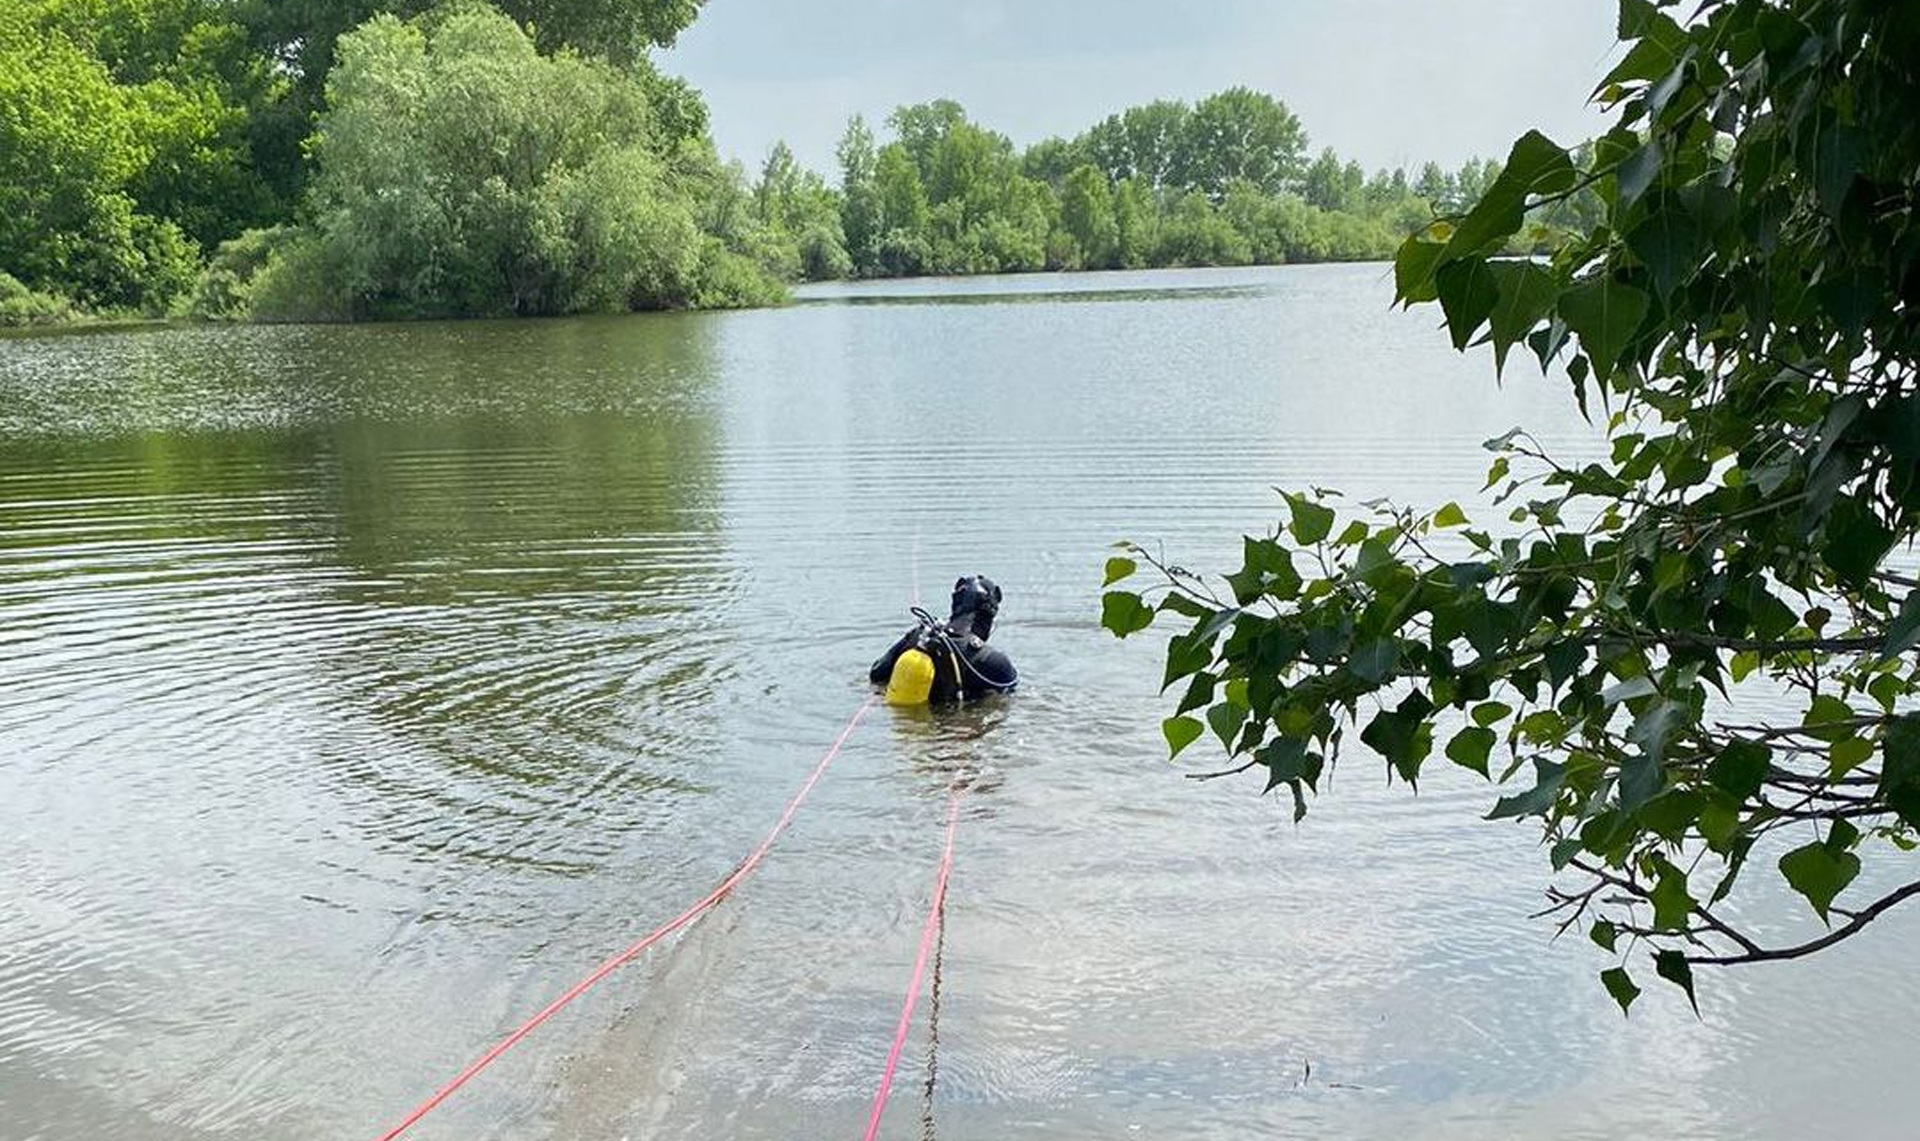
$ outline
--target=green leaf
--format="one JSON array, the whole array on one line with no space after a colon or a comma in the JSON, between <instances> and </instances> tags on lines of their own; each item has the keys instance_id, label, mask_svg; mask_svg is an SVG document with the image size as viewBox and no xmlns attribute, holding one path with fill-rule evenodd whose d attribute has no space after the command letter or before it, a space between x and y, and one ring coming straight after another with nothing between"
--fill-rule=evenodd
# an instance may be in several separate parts
<instances>
[{"instance_id":1,"label":"green leaf","mask_svg":"<svg viewBox=\"0 0 1920 1141\"><path fill-rule=\"evenodd\" d=\"M1791 887L1808 901L1823 922L1828 922L1831 901L1859 874L1860 860L1850 851L1833 851L1827 842L1816 841L1793 850L1779 860L1779 869Z\"/></svg>"},{"instance_id":2,"label":"green leaf","mask_svg":"<svg viewBox=\"0 0 1920 1141\"><path fill-rule=\"evenodd\" d=\"M1843 498L1835 502L1828 515L1821 555L1847 585L1860 589L1865 586L1894 542L1894 534L1874 514L1853 498Z\"/></svg>"},{"instance_id":3,"label":"green leaf","mask_svg":"<svg viewBox=\"0 0 1920 1141\"><path fill-rule=\"evenodd\" d=\"M1716 787L1724 791L1736 800L1744 801L1756 795L1771 767L1771 753L1765 746L1751 742L1738 742L1728 746L1708 765L1708 779Z\"/></svg>"},{"instance_id":4,"label":"green leaf","mask_svg":"<svg viewBox=\"0 0 1920 1141\"><path fill-rule=\"evenodd\" d=\"M1488 267L1498 292L1498 299L1490 316L1489 335L1495 351L1496 371L1503 370L1506 357L1512 346L1521 342L1551 311L1559 295L1558 281L1547 271L1530 260L1502 260L1489 263Z\"/></svg>"},{"instance_id":5,"label":"green leaf","mask_svg":"<svg viewBox=\"0 0 1920 1141\"><path fill-rule=\"evenodd\" d=\"M1232 751L1234 738L1250 714L1245 707L1228 702L1222 702L1209 708L1206 715L1208 724L1224 747Z\"/></svg>"},{"instance_id":6,"label":"green leaf","mask_svg":"<svg viewBox=\"0 0 1920 1141\"><path fill-rule=\"evenodd\" d=\"M1565 780L1566 766L1543 758L1535 758L1536 785L1527 792L1500 799L1485 818L1489 820L1545 815L1554 805Z\"/></svg>"},{"instance_id":7,"label":"green leaf","mask_svg":"<svg viewBox=\"0 0 1920 1141\"><path fill-rule=\"evenodd\" d=\"M1687 996L1696 1016L1699 1012L1691 966L1682 951L1667 949L1655 953L1656 971L1659 977L1680 987Z\"/></svg>"},{"instance_id":8,"label":"green leaf","mask_svg":"<svg viewBox=\"0 0 1920 1141\"><path fill-rule=\"evenodd\" d=\"M1650 140L1627 156L1620 164L1616 174L1619 191L1619 200L1622 205L1631 205L1643 195L1658 174L1664 161L1664 151L1659 140L1655 138Z\"/></svg>"},{"instance_id":9,"label":"green leaf","mask_svg":"<svg viewBox=\"0 0 1920 1141\"><path fill-rule=\"evenodd\" d=\"M1554 710L1537 710L1519 721L1515 727L1521 737L1535 744L1558 745L1565 736L1567 729L1566 719Z\"/></svg>"},{"instance_id":10,"label":"green leaf","mask_svg":"<svg viewBox=\"0 0 1920 1141\"><path fill-rule=\"evenodd\" d=\"M1645 805L1661 792L1665 785L1666 774L1659 761L1643 752L1628 757L1622 764L1619 785L1619 803L1622 811L1633 812Z\"/></svg>"},{"instance_id":11,"label":"green leaf","mask_svg":"<svg viewBox=\"0 0 1920 1141\"><path fill-rule=\"evenodd\" d=\"M1737 808L1717 800L1709 800L1700 810L1697 819L1700 833L1713 851L1724 854L1729 850L1739 831L1739 816Z\"/></svg>"},{"instance_id":12,"label":"green leaf","mask_svg":"<svg viewBox=\"0 0 1920 1141\"><path fill-rule=\"evenodd\" d=\"M1669 746L1690 721L1692 709L1684 703L1662 696L1651 700L1635 719L1627 731L1628 739L1640 745L1650 759L1657 765L1665 761Z\"/></svg>"},{"instance_id":13,"label":"green leaf","mask_svg":"<svg viewBox=\"0 0 1920 1141\"><path fill-rule=\"evenodd\" d=\"M1103 588L1128 577L1135 573L1137 569L1137 563L1131 559L1117 556L1110 558L1106 561Z\"/></svg>"},{"instance_id":14,"label":"green leaf","mask_svg":"<svg viewBox=\"0 0 1920 1141\"><path fill-rule=\"evenodd\" d=\"M1615 951L1617 938L1617 929L1612 922L1603 919L1594 921L1589 932L1589 937L1592 942L1601 948L1611 953Z\"/></svg>"},{"instance_id":15,"label":"green leaf","mask_svg":"<svg viewBox=\"0 0 1920 1141\"><path fill-rule=\"evenodd\" d=\"M1153 623L1155 611L1143 603L1139 595L1122 591L1111 591L1104 594L1102 608L1102 625L1117 637L1123 638L1145 629Z\"/></svg>"},{"instance_id":16,"label":"green leaf","mask_svg":"<svg viewBox=\"0 0 1920 1141\"><path fill-rule=\"evenodd\" d=\"M1471 718L1476 726L1486 727L1511 716L1514 711L1511 706L1497 701L1488 701L1475 706L1471 713Z\"/></svg>"},{"instance_id":17,"label":"green leaf","mask_svg":"<svg viewBox=\"0 0 1920 1141\"><path fill-rule=\"evenodd\" d=\"M1484 777L1489 777L1489 756L1497 738L1492 730L1481 727L1466 727L1455 735L1446 747L1446 756L1455 763Z\"/></svg>"},{"instance_id":18,"label":"green leaf","mask_svg":"<svg viewBox=\"0 0 1920 1141\"><path fill-rule=\"evenodd\" d=\"M1243 540L1243 567L1236 573L1224 576L1240 605L1248 605L1264 596L1290 601L1299 594L1302 580L1292 561L1291 553L1272 540L1247 536Z\"/></svg>"},{"instance_id":19,"label":"green leaf","mask_svg":"<svg viewBox=\"0 0 1920 1141\"><path fill-rule=\"evenodd\" d=\"M1500 246L1521 229L1529 197L1555 193L1571 188L1578 175L1567 152L1538 131L1530 131L1515 143L1500 173L1468 214L1459 221L1440 260L1449 261Z\"/></svg>"},{"instance_id":20,"label":"green leaf","mask_svg":"<svg viewBox=\"0 0 1920 1141\"><path fill-rule=\"evenodd\" d=\"M1882 650L1883 655L1890 658L1904 653L1920 643L1920 588L1909 591L1893 621L1889 623L1885 636L1886 640Z\"/></svg>"},{"instance_id":21,"label":"green leaf","mask_svg":"<svg viewBox=\"0 0 1920 1141\"><path fill-rule=\"evenodd\" d=\"M1659 14L1652 0L1620 0L1617 24L1617 38L1622 41L1629 41L1638 39Z\"/></svg>"},{"instance_id":22,"label":"green leaf","mask_svg":"<svg viewBox=\"0 0 1920 1141\"><path fill-rule=\"evenodd\" d=\"M1335 520L1335 511L1302 496L1288 496L1291 513L1290 531L1296 542L1302 545L1316 544L1327 537Z\"/></svg>"},{"instance_id":23,"label":"green leaf","mask_svg":"<svg viewBox=\"0 0 1920 1141\"><path fill-rule=\"evenodd\" d=\"M1157 609L1161 612L1172 612L1199 621L1205 620L1216 612L1212 607L1180 591L1176 590L1168 593L1162 600Z\"/></svg>"},{"instance_id":24,"label":"green leaf","mask_svg":"<svg viewBox=\"0 0 1920 1141\"><path fill-rule=\"evenodd\" d=\"M1177 681L1207 668L1213 661L1213 637L1201 626L1170 639L1167 648L1162 687L1163 692Z\"/></svg>"},{"instance_id":25,"label":"green leaf","mask_svg":"<svg viewBox=\"0 0 1920 1141\"><path fill-rule=\"evenodd\" d=\"M1434 526L1441 529L1463 526L1469 521L1464 512L1456 502L1449 502L1441 507L1435 514L1432 521Z\"/></svg>"},{"instance_id":26,"label":"green leaf","mask_svg":"<svg viewBox=\"0 0 1920 1141\"><path fill-rule=\"evenodd\" d=\"M1625 969L1616 967L1602 972L1600 978L1606 989L1620 1007L1624 1015L1629 1013L1629 1008L1641 993Z\"/></svg>"},{"instance_id":27,"label":"green leaf","mask_svg":"<svg viewBox=\"0 0 1920 1141\"><path fill-rule=\"evenodd\" d=\"M1814 735L1825 741L1833 742L1852 735L1852 729L1845 724L1855 720L1857 714L1846 702L1829 694L1820 694L1812 699L1803 718L1803 727L1816 731Z\"/></svg>"},{"instance_id":28,"label":"green leaf","mask_svg":"<svg viewBox=\"0 0 1920 1141\"><path fill-rule=\"evenodd\" d=\"M1560 297L1559 313L1579 339L1586 355L1593 361L1595 372L1603 378L1610 375L1632 341L1647 313L1650 302L1644 291L1608 278L1599 278L1574 287Z\"/></svg>"},{"instance_id":29,"label":"green leaf","mask_svg":"<svg viewBox=\"0 0 1920 1141\"><path fill-rule=\"evenodd\" d=\"M1395 277L1396 297L1405 305L1435 300L1434 272L1447 245L1444 241L1430 240L1425 234L1417 234L1403 241L1395 257Z\"/></svg>"},{"instance_id":30,"label":"green leaf","mask_svg":"<svg viewBox=\"0 0 1920 1141\"><path fill-rule=\"evenodd\" d=\"M1628 246L1647 268L1662 299L1670 299L1675 290L1694 273L1706 249L1704 240L1687 217L1675 209L1662 209L1655 212L1626 236Z\"/></svg>"},{"instance_id":31,"label":"green leaf","mask_svg":"<svg viewBox=\"0 0 1920 1141\"><path fill-rule=\"evenodd\" d=\"M1654 909L1654 925L1659 931L1680 932L1687 928L1694 906L1694 901L1689 892L1686 873L1662 857L1659 861L1659 873L1655 886L1649 896Z\"/></svg>"},{"instance_id":32,"label":"green leaf","mask_svg":"<svg viewBox=\"0 0 1920 1141\"><path fill-rule=\"evenodd\" d=\"M1499 298L1498 289L1486 263L1477 257L1450 262L1440 267L1435 276L1438 297L1455 350L1466 350L1481 325L1490 317Z\"/></svg>"},{"instance_id":33,"label":"green leaf","mask_svg":"<svg viewBox=\"0 0 1920 1141\"><path fill-rule=\"evenodd\" d=\"M1837 781L1863 764L1872 756L1874 745L1871 740L1855 736L1835 742L1829 747L1829 778Z\"/></svg>"},{"instance_id":34,"label":"green leaf","mask_svg":"<svg viewBox=\"0 0 1920 1141\"><path fill-rule=\"evenodd\" d=\"M1184 714L1211 704L1220 678L1204 671L1193 677L1175 713Z\"/></svg>"},{"instance_id":35,"label":"green leaf","mask_svg":"<svg viewBox=\"0 0 1920 1141\"><path fill-rule=\"evenodd\" d=\"M1880 787L1883 794L1910 785L1920 786L1920 715L1908 713L1895 720L1883 733L1883 758L1880 777Z\"/></svg>"},{"instance_id":36,"label":"green leaf","mask_svg":"<svg viewBox=\"0 0 1920 1141\"><path fill-rule=\"evenodd\" d=\"M1201 722L1189 716L1176 716L1163 720L1162 730L1170 751L1170 759L1177 756L1200 736L1204 729Z\"/></svg>"},{"instance_id":37,"label":"green leaf","mask_svg":"<svg viewBox=\"0 0 1920 1141\"><path fill-rule=\"evenodd\" d=\"M1348 670L1363 681L1371 685L1379 683L1392 672L1400 657L1400 644L1390 636L1370 640L1359 645L1352 651L1346 664Z\"/></svg>"},{"instance_id":38,"label":"green leaf","mask_svg":"<svg viewBox=\"0 0 1920 1141\"><path fill-rule=\"evenodd\" d=\"M1431 748L1431 733L1425 719L1432 709L1431 702L1417 689L1408 695L1395 709L1378 713L1361 734L1362 741L1389 762L1404 780L1416 785L1421 765Z\"/></svg>"}]
</instances>

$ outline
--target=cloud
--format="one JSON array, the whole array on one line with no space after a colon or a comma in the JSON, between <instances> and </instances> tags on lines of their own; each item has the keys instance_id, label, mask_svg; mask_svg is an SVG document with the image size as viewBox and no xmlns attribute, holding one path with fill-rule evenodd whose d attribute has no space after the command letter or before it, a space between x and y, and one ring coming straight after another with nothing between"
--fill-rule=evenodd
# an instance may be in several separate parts
<instances>
[{"instance_id":1,"label":"cloud","mask_svg":"<svg viewBox=\"0 0 1920 1141\"><path fill-rule=\"evenodd\" d=\"M1053 134L1069 135L1126 106L1166 97L1190 99L1237 83L1271 91L1299 112L1314 140L1373 167L1437 160L1452 166L1473 155L1501 154L1510 140L1532 126L1570 143L1594 132L1600 120L1584 102L1613 43L1608 6L1585 0L1222 0L1198 6L1139 0L980 0L960 5L891 0L712 0L701 19L661 61L706 91L721 151L754 166L776 139L787 140L804 163L826 170L846 118L857 111L877 123L899 104L941 97L957 98L979 120L1025 144Z\"/></svg>"}]
</instances>

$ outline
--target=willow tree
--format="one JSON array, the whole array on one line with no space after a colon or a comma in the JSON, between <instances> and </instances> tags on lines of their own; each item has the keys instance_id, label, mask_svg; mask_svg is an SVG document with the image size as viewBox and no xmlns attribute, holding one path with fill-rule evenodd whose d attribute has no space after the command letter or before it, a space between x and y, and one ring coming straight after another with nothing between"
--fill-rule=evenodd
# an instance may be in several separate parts
<instances>
[{"instance_id":1,"label":"willow tree","mask_svg":"<svg viewBox=\"0 0 1920 1141\"><path fill-rule=\"evenodd\" d=\"M1531 132L1472 209L1415 234L1396 257L1397 297L1406 305L1437 303L1455 347L1489 344L1497 368L1528 349L1611 434L1611 455L1597 462L1559 462L1522 431L1497 438L1487 486L1510 515L1477 529L1457 504L1353 510L1328 492L1293 493L1274 532L1245 538L1243 565L1216 583L1133 549L1108 564L1109 585L1150 562L1160 574L1148 592L1107 592L1104 624L1124 637L1167 613L1190 621L1168 644L1165 682L1184 691L1164 731L1176 754L1211 729L1242 770L1290 791L1299 813L1351 731L1410 786L1439 758L1496 781L1489 818L1534 820L1543 830L1549 912L1564 929L1579 925L1615 960L1601 980L1625 1009L1646 965L1692 995L1695 969L1804 957L1851 938L1920 889L1920 647L1920 583L1909 562L1920 509L1920 61L1920 7L1904 0L1709 0L1677 20L1668 3L1622 0L1619 28L1626 52L1597 90L1613 129L1577 153ZM1543 260L1502 257L1531 214L1583 192L1596 192L1605 210ZM1807 930L1775 940L1740 924L1730 904L1774 876L1806 901Z\"/></svg>"}]
</instances>

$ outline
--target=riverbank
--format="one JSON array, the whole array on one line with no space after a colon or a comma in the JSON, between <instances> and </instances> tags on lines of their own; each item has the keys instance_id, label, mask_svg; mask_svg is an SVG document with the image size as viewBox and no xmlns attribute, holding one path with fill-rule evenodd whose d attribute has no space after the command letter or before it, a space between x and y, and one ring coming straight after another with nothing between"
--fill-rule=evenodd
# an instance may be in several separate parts
<instances>
[{"instance_id":1,"label":"riverbank","mask_svg":"<svg viewBox=\"0 0 1920 1141\"><path fill-rule=\"evenodd\" d=\"M957 294L1004 298L1022 296L1045 297L1081 293L1104 296L1137 292L1153 295L1199 289L1235 288L1236 275L1253 275L1274 269L1373 264L1390 273L1390 257L1289 262L1099 269L1053 268L977 274L924 274L835 278L791 283L781 298L768 304L727 307L737 309L773 308L836 301L910 301L919 296L952 301ZM412 317L289 320L179 315L152 318L133 314L90 314L68 304L67 315L58 320L16 325L0 324L0 340L94 332L183 327L301 325L370 325L503 320L556 320L566 315L538 314L423 314ZM675 313L720 311L683 308L628 311L639 313Z\"/></svg>"}]
</instances>

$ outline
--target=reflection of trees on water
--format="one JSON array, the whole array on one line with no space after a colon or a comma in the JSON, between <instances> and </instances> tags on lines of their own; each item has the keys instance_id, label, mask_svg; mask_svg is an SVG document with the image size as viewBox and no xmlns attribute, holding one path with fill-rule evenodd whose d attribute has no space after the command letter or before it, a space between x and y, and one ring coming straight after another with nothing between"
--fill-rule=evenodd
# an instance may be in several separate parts
<instances>
[{"instance_id":1,"label":"reflection of trees on water","mask_svg":"<svg viewBox=\"0 0 1920 1141\"><path fill-rule=\"evenodd\" d=\"M367 365L330 374L349 409L386 411L385 389L403 415L348 418L331 430L325 479L335 556L350 573L331 587L337 604L363 619L323 667L375 737L405 763L374 765L344 752L332 758L373 831L490 862L516 862L515 851L553 872L607 850L612 838L596 809L664 789L690 792L702 780L666 760L701 741L712 716L708 700L727 669L728 630L714 618L737 583L716 536L714 457L718 443L706 322L631 319L382 328L352 359Z\"/></svg>"},{"instance_id":2,"label":"reflection of trees on water","mask_svg":"<svg viewBox=\"0 0 1920 1141\"><path fill-rule=\"evenodd\" d=\"M739 579L717 538L719 436L711 319L697 316L232 330L216 338L185 330L95 344L76 413L87 427L126 426L140 431L30 441L11 458L63 478L17 492L60 499L63 522L103 524L103 539L141 545L139 567L218 598L189 614L169 597L139 600L139 621L222 668L206 668L195 708L211 717L269 696L285 723L249 744L262 771L289 762L337 792L353 825L395 844L565 870L605 846L583 822L593 801L703 784L703 775L658 761L698 740L712 717L708 699L730 668L730 632L718 620ZM515 834L534 818L576 823L581 838ZM6 536L0 549L71 540ZM26 563L22 576L64 573Z\"/></svg>"}]
</instances>

